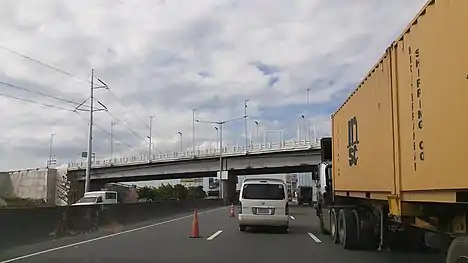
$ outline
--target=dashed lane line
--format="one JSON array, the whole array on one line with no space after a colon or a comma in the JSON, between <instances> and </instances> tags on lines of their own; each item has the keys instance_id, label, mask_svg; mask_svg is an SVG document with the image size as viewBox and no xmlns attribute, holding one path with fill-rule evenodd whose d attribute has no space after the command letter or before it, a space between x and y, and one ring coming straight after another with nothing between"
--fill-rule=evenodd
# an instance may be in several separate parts
<instances>
[{"instance_id":1,"label":"dashed lane line","mask_svg":"<svg viewBox=\"0 0 468 263\"><path fill-rule=\"evenodd\" d=\"M208 241L212 240L222 233L224 231L222 230L218 230L218 231L214 233L214 234L207 238Z\"/></svg>"},{"instance_id":2,"label":"dashed lane line","mask_svg":"<svg viewBox=\"0 0 468 263\"><path fill-rule=\"evenodd\" d=\"M316 236L312 233L309 232L308 235L317 243L321 243L322 241Z\"/></svg>"}]
</instances>

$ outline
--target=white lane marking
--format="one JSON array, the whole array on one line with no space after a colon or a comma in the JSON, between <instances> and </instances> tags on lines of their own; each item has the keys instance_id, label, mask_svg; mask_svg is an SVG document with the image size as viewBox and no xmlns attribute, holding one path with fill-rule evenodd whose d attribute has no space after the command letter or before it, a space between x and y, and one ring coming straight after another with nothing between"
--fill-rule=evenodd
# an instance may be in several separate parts
<instances>
[{"instance_id":1,"label":"white lane marking","mask_svg":"<svg viewBox=\"0 0 468 263\"><path fill-rule=\"evenodd\" d=\"M218 230L218 231L214 233L214 234L207 238L207 240L212 240L223 232L223 230Z\"/></svg>"},{"instance_id":2,"label":"white lane marking","mask_svg":"<svg viewBox=\"0 0 468 263\"><path fill-rule=\"evenodd\" d=\"M90 243L96 241L105 239L137 231L142 230L149 228L166 224L188 218L193 217L193 215L188 215L182 217L176 218L169 220L141 227L124 231L117 233L111 234L104 236L78 242L66 245L45 250L25 255L10 259L2 261L0 263L7 263L16 261L44 254L51 252L60 250L71 247L75 247L79 245ZM200 214L199 215L227 208L223 206L223 207L213 209L197 213Z\"/></svg>"},{"instance_id":3,"label":"white lane marking","mask_svg":"<svg viewBox=\"0 0 468 263\"><path fill-rule=\"evenodd\" d=\"M294 216L290 216L290 217L293 221L295 218Z\"/></svg>"},{"instance_id":4,"label":"white lane marking","mask_svg":"<svg viewBox=\"0 0 468 263\"><path fill-rule=\"evenodd\" d=\"M322 241L312 233L309 232L308 235L317 243L321 243Z\"/></svg>"}]
</instances>

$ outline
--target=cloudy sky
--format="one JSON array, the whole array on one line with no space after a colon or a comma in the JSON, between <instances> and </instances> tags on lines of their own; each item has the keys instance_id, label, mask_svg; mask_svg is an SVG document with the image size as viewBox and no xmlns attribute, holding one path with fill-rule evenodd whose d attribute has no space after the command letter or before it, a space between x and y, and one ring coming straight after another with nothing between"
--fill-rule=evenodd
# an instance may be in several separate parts
<instances>
[{"instance_id":1,"label":"cloudy sky","mask_svg":"<svg viewBox=\"0 0 468 263\"><path fill-rule=\"evenodd\" d=\"M254 143L264 139L256 137L255 120L259 122L260 136L263 130L286 129L285 139L296 139L296 126L302 123L300 115L305 114L310 117L318 137L330 134L329 116L341 103L377 60L389 44L406 26L423 5L426 0L251 0L247 1L221 0L141 0L137 1L85 0L76 1L68 0L1 0L0 8L0 170L28 168L45 166L48 155L50 133L54 133L53 153L61 164L80 158L80 152L86 150L87 124L88 112L75 113L70 111L89 97L91 69L95 68L95 75L109 86L110 90L100 89L95 91L95 97L109 109L95 114L94 150L98 158L108 158L110 150L109 133L112 121L116 122L114 129L115 155L129 155L146 152L149 116L153 116L153 141L157 150L165 152L179 150L179 131L183 133L183 147L191 148L192 109L197 107L197 118L205 120L222 120L243 116L243 101L248 98L249 129L252 133ZM210 124L196 124L197 143L203 148L215 144L216 132ZM225 127L226 141L231 145L244 142L242 121L231 123ZM272 133L267 136L267 141L277 141L279 137ZM306 88L310 88L309 107L306 106ZM21 101L13 98L27 99L31 102ZM53 99L43 94L63 99Z\"/></svg>"}]
</instances>

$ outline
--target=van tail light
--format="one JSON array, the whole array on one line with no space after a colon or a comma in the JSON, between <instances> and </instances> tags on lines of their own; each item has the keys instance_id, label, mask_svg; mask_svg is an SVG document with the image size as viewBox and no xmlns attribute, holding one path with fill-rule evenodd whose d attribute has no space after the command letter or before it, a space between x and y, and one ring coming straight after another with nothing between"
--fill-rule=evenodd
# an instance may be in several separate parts
<instances>
[{"instance_id":1,"label":"van tail light","mask_svg":"<svg viewBox=\"0 0 468 263\"><path fill-rule=\"evenodd\" d=\"M285 210L285 214L288 215L289 215L289 207L288 203L286 203Z\"/></svg>"},{"instance_id":2,"label":"van tail light","mask_svg":"<svg viewBox=\"0 0 468 263\"><path fill-rule=\"evenodd\" d=\"M238 209L238 213L241 214L242 214L242 203L239 201Z\"/></svg>"}]
</instances>

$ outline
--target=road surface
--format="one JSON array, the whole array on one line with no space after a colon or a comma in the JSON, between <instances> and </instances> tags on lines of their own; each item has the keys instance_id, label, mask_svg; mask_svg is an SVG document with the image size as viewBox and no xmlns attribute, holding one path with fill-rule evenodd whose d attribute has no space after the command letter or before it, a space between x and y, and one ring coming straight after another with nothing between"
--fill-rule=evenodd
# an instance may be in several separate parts
<instances>
[{"instance_id":1,"label":"road surface","mask_svg":"<svg viewBox=\"0 0 468 263\"><path fill-rule=\"evenodd\" d=\"M359 251L346 251L331 242L329 236L320 235L319 227L312 208L291 206L291 226L289 234L283 234L272 231L254 230L250 232L239 232L236 218L229 218L229 207L223 207L212 210L200 211L199 218L200 233L202 237L197 239L189 238L191 230L192 216L187 214L166 218L145 226L135 226L131 229L120 229L114 230L114 234L106 233L94 234L90 236L75 237L18 248L0 254L0 262L115 262L188 262L192 263L249 262L316 262L337 263L345 262L349 263L378 262L387 263L399 262L403 263L412 262L438 263L443 262L439 254L422 254L387 252Z\"/></svg>"}]
</instances>

